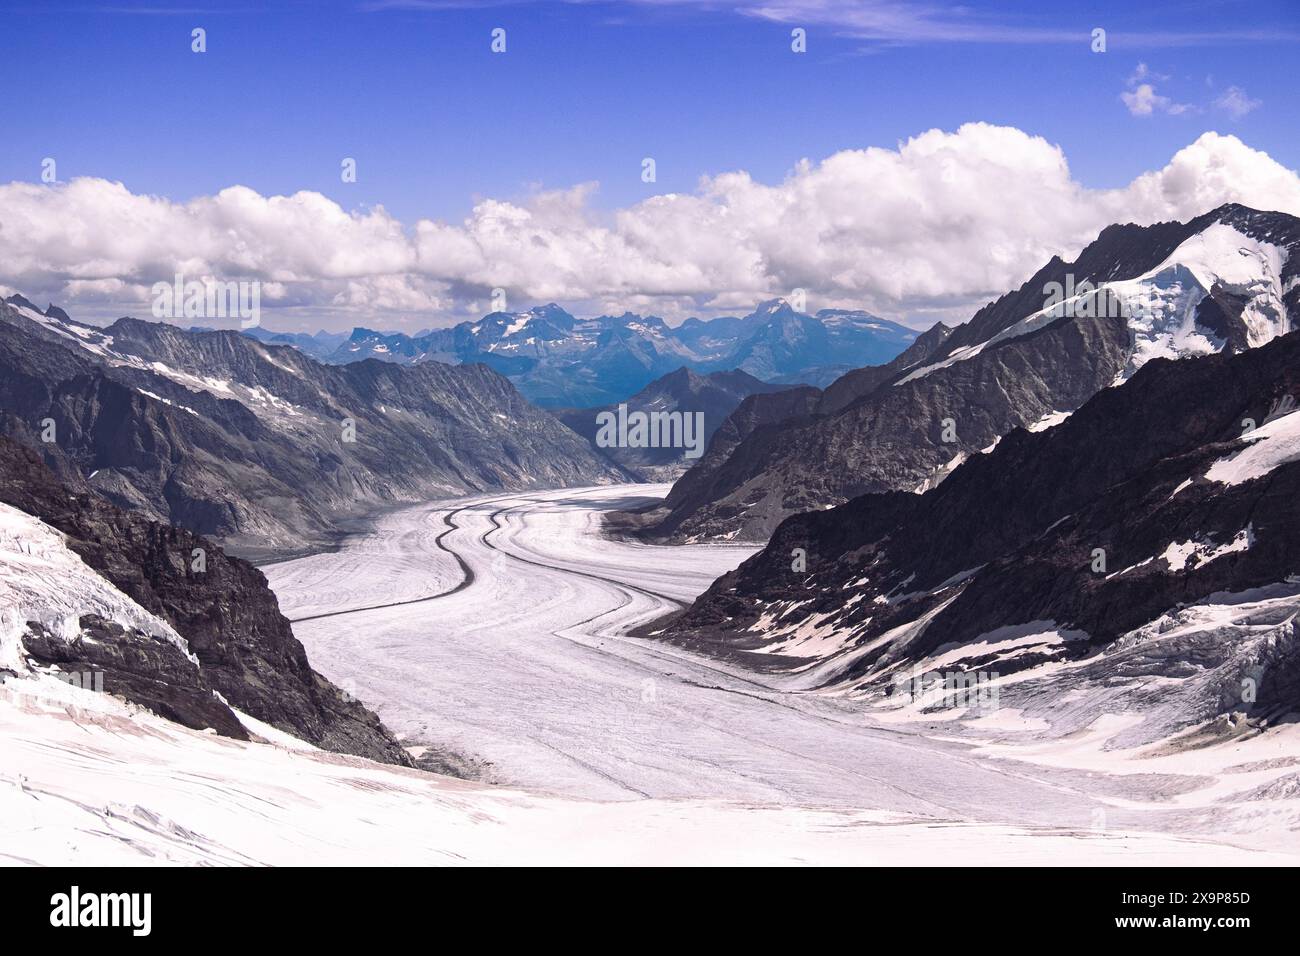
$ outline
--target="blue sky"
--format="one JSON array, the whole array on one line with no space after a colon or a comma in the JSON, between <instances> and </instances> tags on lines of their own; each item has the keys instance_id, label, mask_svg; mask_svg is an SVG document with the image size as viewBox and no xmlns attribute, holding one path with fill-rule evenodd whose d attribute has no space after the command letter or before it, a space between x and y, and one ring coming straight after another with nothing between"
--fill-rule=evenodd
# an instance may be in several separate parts
<instances>
[{"instance_id":1,"label":"blue sky","mask_svg":"<svg viewBox=\"0 0 1300 956\"><path fill-rule=\"evenodd\" d=\"M1090 190L1118 189L1164 164L1208 130L1230 135L1290 171L1300 165L1300 113L1293 72L1300 46L1300 4L1292 0L1162 0L1090 3L795 0L473 3L410 0L358 2L86 2L5 2L0 17L9 48L0 62L1 183L38 183L44 157L55 157L60 184L88 176L181 205L238 183L266 198L313 190L358 215L380 207L408 234L419 219L458 225L487 197L527 205L537 193L593 182L583 215L609 217L659 194L697 194L702 178L742 169L760 184L780 185L802 158L817 163L841 150L892 149L930 128L952 133L971 121L1014 128L1062 149L1074 184ZM819 304L866 303L901 319L930 308L960 311L1031 268L1041 253L1070 250L1097 225L1090 221L1022 251L1013 264L944 288L921 277L906 286L795 265L771 266L780 253L766 247L691 284L678 263L647 278L552 283L520 266L491 275L493 263L435 276L439 289L421 286L429 314L472 313L492 284L513 285L520 303L567 295L599 308L631 305L681 318L800 282L825 281ZM103 254L0 271L0 283L118 307L164 267L156 254L122 264L119 288L109 289ZM308 296L305 286L283 293L286 308L338 301L356 255L341 250L321 272L332 284ZM808 51L791 53L791 29L806 28ZM340 181L342 158L357 159L357 183ZM507 53L491 53L491 30L505 28ZM1175 203L1146 217L1182 215L1200 207ZM191 29L206 29L207 52L191 52ZM1091 52L1090 32L1106 29L1107 52ZM641 181L642 158L656 159L657 182ZM393 297L401 325L415 293ZM761 280L734 282L744 270L765 272ZM66 227L74 239L90 227L76 221Z\"/></svg>"},{"instance_id":2,"label":"blue sky","mask_svg":"<svg viewBox=\"0 0 1300 956\"><path fill-rule=\"evenodd\" d=\"M1291 0L1237 2L977 3L978 16L945 15L941 21L1002 27L1012 42L857 38L852 27L791 16L786 24L736 12L733 5L606 3L432 4L427 8L356 3L185 4L172 14L157 0L118 3L9 3L4 17L11 50L0 65L7 147L0 155L0 179L36 180L43 156L59 157L61 178L87 174L122 181L133 190L182 199L240 182L266 194L316 189L344 204L383 203L400 218L462 216L477 196L516 197L533 189L598 180L597 204L617 206L645 197L639 161L656 157L659 191L692 189L701 175L742 168L765 181L777 180L801 157L821 158L839 149L891 144L930 127L952 129L971 119L1013 125L1063 146L1076 176L1090 186L1115 186L1162 162L1207 127L1230 131L1292 168L1300 164L1300 111L1294 90L1300 5ZM1239 119L1213 111L1134 118L1118 98L1139 61L1169 78L1159 92L1203 108L1232 85L1263 105ZM344 155L358 159L358 183L341 184L337 164ZM1095 25L1108 29L1108 53L1091 54L1087 34ZM789 30L805 21L809 52L791 55ZM191 27L208 30L208 53L190 53ZM489 52L490 30L507 29L507 54ZM1231 39L1257 31L1280 39ZM1050 37L1057 32L1079 35L1076 42ZM1023 30L1049 39L1020 39Z\"/></svg>"}]
</instances>

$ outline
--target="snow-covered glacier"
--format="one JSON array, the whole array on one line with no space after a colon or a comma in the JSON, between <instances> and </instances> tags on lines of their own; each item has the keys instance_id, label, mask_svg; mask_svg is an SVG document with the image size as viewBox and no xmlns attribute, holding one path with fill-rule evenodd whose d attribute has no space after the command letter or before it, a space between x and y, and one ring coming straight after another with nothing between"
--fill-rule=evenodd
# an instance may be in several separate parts
<instances>
[{"instance_id":1,"label":"snow-covered glacier","mask_svg":"<svg viewBox=\"0 0 1300 956\"><path fill-rule=\"evenodd\" d=\"M942 720L898 721L836 691L808 691L799 674L760 673L626 633L687 603L752 549L728 545L656 547L611 541L600 534L601 513L664 492L663 487L619 486L462 499L397 511L340 550L265 568L316 667L376 709L411 749L449 747L474 758L478 779L460 780L324 752L240 714L253 739L247 743L184 728L116 699L31 672L12 656L0 692L0 732L7 758L0 770L0 858L15 862L59 862L72 846L82 861L101 863L795 863L950 863L953 847L1008 862L1281 864L1300 857L1292 801L1257 797L1287 787L1296 740L1284 730L1197 753L1110 752L1105 743L1128 718L1110 714L1064 744L1036 740L1031 721L1006 712L988 720L985 736L951 734ZM76 568L53 532L26 516L5 513L0 579L23 615L72 614L88 600L103 613L147 627L146 613L101 581L58 594L41 582L75 580Z\"/></svg>"}]
</instances>

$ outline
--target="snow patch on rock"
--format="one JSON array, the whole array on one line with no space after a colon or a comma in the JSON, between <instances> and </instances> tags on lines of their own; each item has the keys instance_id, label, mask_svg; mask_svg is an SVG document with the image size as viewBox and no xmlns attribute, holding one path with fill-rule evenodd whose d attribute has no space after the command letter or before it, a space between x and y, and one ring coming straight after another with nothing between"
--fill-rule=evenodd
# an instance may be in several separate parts
<instances>
[{"instance_id":1,"label":"snow patch on rock","mask_svg":"<svg viewBox=\"0 0 1300 956\"><path fill-rule=\"evenodd\" d=\"M65 536L36 518L0 502L0 666L20 671L26 669L21 642L29 621L39 622L52 633L70 641L80 632L79 618L90 613L173 644L197 665L197 659L189 650L187 642L168 624L123 594L82 561L67 545Z\"/></svg>"}]
</instances>

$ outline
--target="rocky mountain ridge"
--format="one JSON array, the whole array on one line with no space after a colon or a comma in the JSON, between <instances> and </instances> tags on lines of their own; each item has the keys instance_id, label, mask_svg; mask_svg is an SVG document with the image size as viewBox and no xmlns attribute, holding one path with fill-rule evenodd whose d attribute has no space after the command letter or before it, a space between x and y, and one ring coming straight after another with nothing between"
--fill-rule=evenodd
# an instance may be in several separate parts
<instances>
[{"instance_id":1,"label":"rocky mountain ridge","mask_svg":"<svg viewBox=\"0 0 1300 956\"><path fill-rule=\"evenodd\" d=\"M0 410L8 411L7 433L37 449L60 475L79 474L109 500L158 520L188 527L250 556L290 553L327 545L348 518L400 503L490 490L594 484L625 479L625 474L548 414L529 404L504 378L483 365L455 367L433 362L409 368L371 360L342 366L323 364L288 346L267 346L234 332L193 332L162 323L123 318L104 330L13 302L0 303Z\"/></svg>"},{"instance_id":2,"label":"rocky mountain ridge","mask_svg":"<svg viewBox=\"0 0 1300 956\"><path fill-rule=\"evenodd\" d=\"M790 514L829 507L866 492L921 489L942 480L952 469L1017 427L1037 428L1070 413L1098 392L1126 379L1151 358L1198 356L1253 348L1293 329L1300 314L1300 219L1230 204L1186 223L1110 226L1070 264L1055 258L1021 287L980 310L969 322L952 330L937 327L887 366L859 370L839 379L813 404L785 422L769 422L726 450L725 461L711 452L676 483L662 509L620 521L650 538L763 540Z\"/></svg>"},{"instance_id":3,"label":"rocky mountain ridge","mask_svg":"<svg viewBox=\"0 0 1300 956\"><path fill-rule=\"evenodd\" d=\"M1250 350L1178 360L1152 359L1119 387L1104 390L1060 422L1037 432L1016 428L987 453L973 455L938 486L920 495L899 491L865 494L837 507L786 518L763 551L723 578L658 636L765 666L795 670L812 686L835 686L897 706L914 706L910 693L898 696L916 674L993 680L1002 707L1015 707L1070 733L1106 712L1140 711L1148 720L1127 735L1132 741L1153 740L1206 721L1273 721L1300 708L1300 520L1295 505L1300 485L1300 333L1291 333Z\"/></svg>"}]
</instances>

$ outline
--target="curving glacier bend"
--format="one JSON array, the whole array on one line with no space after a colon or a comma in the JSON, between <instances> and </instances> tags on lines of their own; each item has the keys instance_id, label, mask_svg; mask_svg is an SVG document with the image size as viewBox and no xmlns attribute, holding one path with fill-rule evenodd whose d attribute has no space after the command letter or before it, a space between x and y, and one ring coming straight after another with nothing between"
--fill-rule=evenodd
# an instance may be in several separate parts
<instances>
[{"instance_id":1,"label":"curving glacier bend","mask_svg":"<svg viewBox=\"0 0 1300 956\"><path fill-rule=\"evenodd\" d=\"M1288 729L1203 752L1147 759L1103 749L1106 740L1125 725L1125 714L1111 715L1063 745L1036 739L1032 724L1010 712L980 719L987 738L960 736L939 720L918 713L903 723L835 690L809 692L807 673L758 673L626 633L688 602L754 549L741 545L645 546L601 537L601 513L666 493L666 486L615 486L460 500L399 511L337 553L304 558L265 569L286 611L305 645L316 667L370 705L408 745L450 748L473 758L487 781L585 799L739 801L750 805L848 808L983 825L1066 828L1086 839L1102 830L1160 830L1277 849L1279 836L1260 821L1273 818L1282 831L1295 822L1293 801L1247 809L1218 799L1295 773L1283 755L1295 749ZM455 589L462 576L453 554L472 569L472 584ZM1294 833L1285 838L1291 851L1300 852Z\"/></svg>"},{"instance_id":2,"label":"curving glacier bend","mask_svg":"<svg viewBox=\"0 0 1300 956\"><path fill-rule=\"evenodd\" d=\"M487 762L493 781L594 799L697 798L883 809L946 818L966 815L965 801L992 815L1011 805L1019 822L1057 822L1072 813L1074 825L1087 826L1093 805L980 766L941 744L925 746L893 729L867 727L855 705L826 696L790 694L756 675L649 640L626 637L624 632L676 609L753 551L745 546L704 545L666 548L610 542L597 535L600 513L647 494L644 485L514 495L412 509L389 516L379 538L402 557L375 558L370 540L363 551L318 555L265 569L290 618L311 617L294 625L316 668L366 703L408 744L449 747ZM409 599L410 587L389 575L390 560L409 561L411 548L426 548L449 509L458 530L444 539L475 571L473 586L428 602L379 606ZM447 554L429 549L429 594L447 589L455 574ZM967 796L954 801L954 782L965 779ZM304 594L295 584L306 577L313 582ZM370 609L338 615L349 606Z\"/></svg>"},{"instance_id":3,"label":"curving glacier bend","mask_svg":"<svg viewBox=\"0 0 1300 956\"><path fill-rule=\"evenodd\" d=\"M1296 737L1291 726L1192 753L1114 752L1103 745L1126 725L1126 714L1111 714L1064 741L1043 739L1012 711L980 719L984 736L958 734L942 720L885 718L844 693L808 690L808 674L756 673L625 633L691 599L752 549L730 545L655 547L609 541L599 535L600 513L665 491L644 484L453 500L394 512L338 550L265 568L315 666L373 707L414 752L451 751L482 779L471 783L323 752L240 714L258 742L245 743L185 729L103 695L29 680L0 685L0 736L7 752L0 781L0 860L56 862L71 848L92 862L328 863L603 862L1063 863L1294 863L1300 849L1296 826Z\"/></svg>"}]
</instances>

